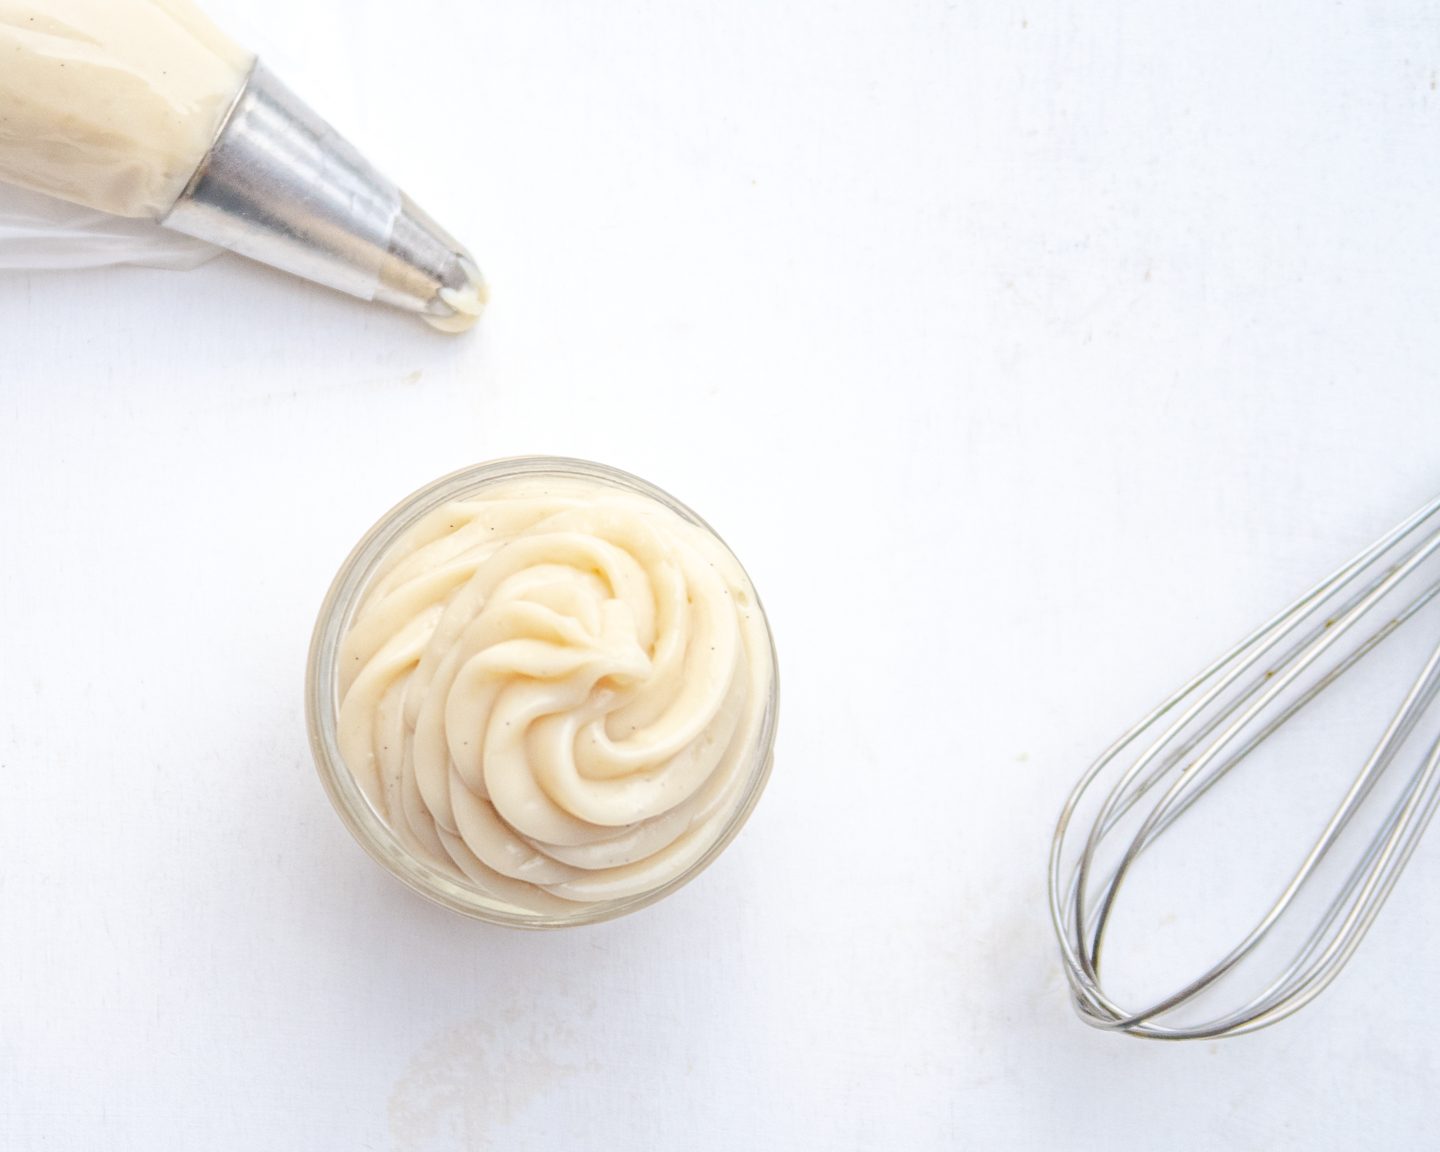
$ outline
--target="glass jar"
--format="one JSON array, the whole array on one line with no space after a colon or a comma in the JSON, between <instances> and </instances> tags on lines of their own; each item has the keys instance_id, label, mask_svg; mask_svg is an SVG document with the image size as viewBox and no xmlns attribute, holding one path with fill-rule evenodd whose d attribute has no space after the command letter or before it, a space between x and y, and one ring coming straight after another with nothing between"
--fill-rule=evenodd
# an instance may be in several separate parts
<instances>
[{"instance_id":1,"label":"glass jar","mask_svg":"<svg viewBox=\"0 0 1440 1152\"><path fill-rule=\"evenodd\" d=\"M403 500L370 530L340 568L320 612L309 654L306 699L310 742L322 781L341 819L371 856L417 892L455 911L505 926L548 928L598 922L642 908L679 888L708 866L738 833L762 792L770 772L778 709L778 667L763 607L734 555L696 514L660 489L621 471L579 460L528 456L478 465L442 478Z\"/></svg>"}]
</instances>

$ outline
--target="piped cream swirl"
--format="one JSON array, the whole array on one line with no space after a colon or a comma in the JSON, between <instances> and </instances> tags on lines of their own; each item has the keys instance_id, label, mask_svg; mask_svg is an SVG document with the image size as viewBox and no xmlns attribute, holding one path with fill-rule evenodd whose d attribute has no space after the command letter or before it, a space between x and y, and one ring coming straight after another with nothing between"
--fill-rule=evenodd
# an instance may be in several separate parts
<instances>
[{"instance_id":1,"label":"piped cream swirl","mask_svg":"<svg viewBox=\"0 0 1440 1152\"><path fill-rule=\"evenodd\" d=\"M649 893L690 869L724 833L754 777L774 669L767 625L740 564L710 532L650 497L587 479L539 476L493 483L424 515L386 555L354 615L340 651L339 750L371 804L409 851L487 896L527 911L543 913Z\"/></svg>"}]
</instances>

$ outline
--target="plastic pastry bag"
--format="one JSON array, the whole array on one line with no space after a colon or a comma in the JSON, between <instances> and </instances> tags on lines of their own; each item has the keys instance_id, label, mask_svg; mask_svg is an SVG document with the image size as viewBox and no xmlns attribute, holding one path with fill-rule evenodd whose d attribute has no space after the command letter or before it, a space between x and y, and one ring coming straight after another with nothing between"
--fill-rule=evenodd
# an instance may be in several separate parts
<instances>
[{"instance_id":1,"label":"plastic pastry bag","mask_svg":"<svg viewBox=\"0 0 1440 1152\"><path fill-rule=\"evenodd\" d=\"M199 266L220 253L221 249L163 228L151 220L118 217L0 182L0 272L95 268L120 265L133 265L182 271Z\"/></svg>"}]
</instances>

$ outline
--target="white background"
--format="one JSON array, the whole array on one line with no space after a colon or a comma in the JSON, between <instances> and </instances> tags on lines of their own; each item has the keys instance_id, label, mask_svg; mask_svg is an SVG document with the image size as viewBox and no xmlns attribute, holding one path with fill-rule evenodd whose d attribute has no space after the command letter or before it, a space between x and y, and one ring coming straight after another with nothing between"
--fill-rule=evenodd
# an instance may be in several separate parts
<instances>
[{"instance_id":1,"label":"white background","mask_svg":"<svg viewBox=\"0 0 1440 1152\"><path fill-rule=\"evenodd\" d=\"M216 0L211 8L476 251L495 297L479 331L458 340L229 258L195 271L0 276L0 1147L22 1149L1128 1149L1417 1147L1434 1138L1440 845L1425 844L1352 968L1319 1002L1275 1031L1224 1043L1160 1047L1088 1031L1071 1015L1044 906L1044 854L1062 795L1096 750L1217 649L1439 489L1440 16L1429 2L1015 3L326 0ZM782 655L784 694L775 776L747 831L702 879L655 909L594 929L538 936L485 927L423 903L371 864L331 812L309 761L300 698L308 633L329 579L354 540L395 500L444 471L524 451L584 455L640 473L692 504L730 540L765 598ZM1177 884L1177 914L1205 880Z\"/></svg>"}]
</instances>

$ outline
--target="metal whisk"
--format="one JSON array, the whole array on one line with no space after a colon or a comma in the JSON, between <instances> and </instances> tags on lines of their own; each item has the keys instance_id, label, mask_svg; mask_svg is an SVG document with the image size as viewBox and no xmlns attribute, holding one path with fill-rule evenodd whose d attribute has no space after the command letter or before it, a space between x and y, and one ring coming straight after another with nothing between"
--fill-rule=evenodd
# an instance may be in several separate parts
<instances>
[{"instance_id":1,"label":"metal whisk","mask_svg":"<svg viewBox=\"0 0 1440 1152\"><path fill-rule=\"evenodd\" d=\"M1440 593L1440 502L1438 497L1222 656L1119 739L1082 777L1065 806L1055 832L1048 869L1051 913L1077 1012L1094 1027L1165 1040L1226 1037L1252 1032L1281 1020L1310 1002L1335 979L1370 927L1419 841L1440 799L1440 734L1410 739L1440 689L1440 645L1435 649L1291 879L1246 935L1207 970L1169 995L1138 1007L1119 1004L1101 984L1101 949L1119 896L1136 860L1215 786L1285 724ZM1239 971L1278 951L1275 966L1225 1004ZM1077 809L1099 802L1098 813L1086 829L1077 825ZM1365 822L1375 821L1374 835L1363 840ZM1357 835L1343 836L1358 816Z\"/></svg>"}]
</instances>

